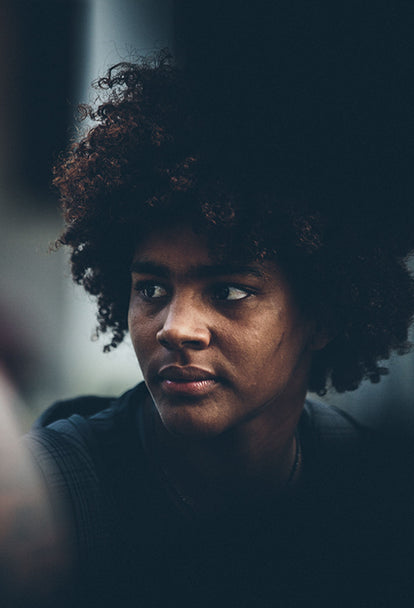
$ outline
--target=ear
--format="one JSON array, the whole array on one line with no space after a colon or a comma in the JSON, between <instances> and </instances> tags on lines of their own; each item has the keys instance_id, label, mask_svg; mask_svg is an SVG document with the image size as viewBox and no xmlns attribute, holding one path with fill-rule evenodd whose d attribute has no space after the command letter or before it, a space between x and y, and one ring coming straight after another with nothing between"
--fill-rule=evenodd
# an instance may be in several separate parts
<instances>
[{"instance_id":1,"label":"ear","mask_svg":"<svg viewBox=\"0 0 414 608\"><path fill-rule=\"evenodd\" d=\"M319 351L326 347L329 342L335 337L335 332L328 329L324 327L315 327L313 331L310 336L309 342L309 346L310 350L315 351Z\"/></svg>"}]
</instances>

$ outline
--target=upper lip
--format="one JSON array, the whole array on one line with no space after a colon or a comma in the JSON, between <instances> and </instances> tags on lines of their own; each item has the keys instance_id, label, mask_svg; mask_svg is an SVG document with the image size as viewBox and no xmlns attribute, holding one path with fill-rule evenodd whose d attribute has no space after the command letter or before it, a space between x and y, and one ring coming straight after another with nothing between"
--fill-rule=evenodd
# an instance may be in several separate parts
<instances>
[{"instance_id":1,"label":"upper lip","mask_svg":"<svg viewBox=\"0 0 414 608\"><path fill-rule=\"evenodd\" d=\"M160 368L158 376L163 379L173 380L190 381L197 381L202 380L217 379L216 375L204 369L192 366L183 366L170 365Z\"/></svg>"}]
</instances>

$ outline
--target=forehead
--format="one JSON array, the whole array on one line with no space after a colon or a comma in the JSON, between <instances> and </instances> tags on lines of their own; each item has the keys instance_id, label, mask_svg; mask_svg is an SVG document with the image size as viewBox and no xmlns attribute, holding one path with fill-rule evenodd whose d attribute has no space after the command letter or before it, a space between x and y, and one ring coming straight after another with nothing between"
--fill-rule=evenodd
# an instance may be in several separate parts
<instances>
[{"instance_id":1,"label":"forehead","mask_svg":"<svg viewBox=\"0 0 414 608\"><path fill-rule=\"evenodd\" d=\"M270 279L276 276L280 282L281 272L274 261L260 262L250 259L223 255L213 249L204 235L194 232L191 226L183 225L175 225L154 230L143 239L136 248L131 265L131 272L153 274L167 278L172 275L181 276L187 279L196 278L208 278L220 275L229 275L233 274L248 275L261 279Z\"/></svg>"},{"instance_id":2,"label":"forehead","mask_svg":"<svg viewBox=\"0 0 414 608\"><path fill-rule=\"evenodd\" d=\"M203 263L208 263L212 261L212 256L207 243L207 239L202 235L196 234L190 226L184 225L173 225L169 227L165 226L159 229L155 229L142 239L140 241L135 250L134 257L134 261L139 259L144 261L145 259L156 260L163 263L170 262L172 253L177 257L183 257L183 259L196 259Z\"/></svg>"}]
</instances>

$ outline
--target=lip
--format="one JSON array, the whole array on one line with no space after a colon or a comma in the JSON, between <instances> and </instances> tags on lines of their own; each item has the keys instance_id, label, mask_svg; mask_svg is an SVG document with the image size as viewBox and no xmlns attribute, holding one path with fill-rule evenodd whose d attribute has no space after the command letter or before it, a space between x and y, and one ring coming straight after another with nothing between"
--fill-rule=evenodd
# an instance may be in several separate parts
<instances>
[{"instance_id":1,"label":"lip","mask_svg":"<svg viewBox=\"0 0 414 608\"><path fill-rule=\"evenodd\" d=\"M162 379L186 382L209 380L217 380L217 376L213 373L207 370L193 366L185 366L169 365L161 368L158 373L158 376Z\"/></svg>"},{"instance_id":2,"label":"lip","mask_svg":"<svg viewBox=\"0 0 414 608\"><path fill-rule=\"evenodd\" d=\"M204 369L192 366L180 367L182 366L169 365L160 369L158 373L158 378L160 381L162 390L166 393L171 395L193 397L201 397L211 392L217 386L219 379L216 375L209 371Z\"/></svg>"}]
</instances>

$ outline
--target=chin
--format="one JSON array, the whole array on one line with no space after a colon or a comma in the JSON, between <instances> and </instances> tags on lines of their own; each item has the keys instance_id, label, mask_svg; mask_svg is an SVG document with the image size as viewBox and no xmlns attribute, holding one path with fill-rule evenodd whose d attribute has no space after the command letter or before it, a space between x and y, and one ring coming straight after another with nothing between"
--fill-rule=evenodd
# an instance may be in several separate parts
<instances>
[{"instance_id":1,"label":"chin","mask_svg":"<svg viewBox=\"0 0 414 608\"><path fill-rule=\"evenodd\" d=\"M227 425L223 424L223 421L217 419L217 417L210 415L206 412L201 412L199 408L180 406L178 411L159 411L160 417L164 428L173 436L191 439L211 439L220 435L227 430Z\"/></svg>"}]
</instances>

